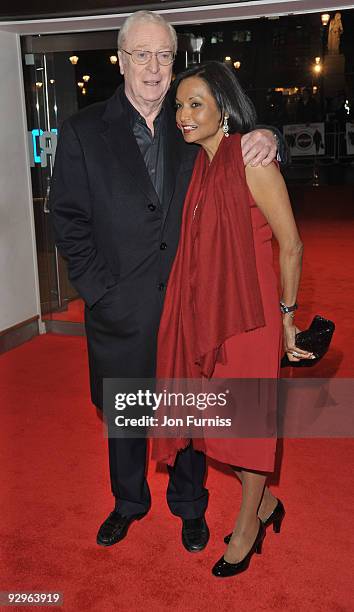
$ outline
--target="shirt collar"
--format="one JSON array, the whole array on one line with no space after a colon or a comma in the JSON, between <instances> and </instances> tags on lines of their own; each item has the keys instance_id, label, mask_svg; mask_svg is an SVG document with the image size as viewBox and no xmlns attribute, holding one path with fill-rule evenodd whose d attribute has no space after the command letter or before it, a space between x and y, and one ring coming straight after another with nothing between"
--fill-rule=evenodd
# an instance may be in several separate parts
<instances>
[{"instance_id":1,"label":"shirt collar","mask_svg":"<svg viewBox=\"0 0 354 612\"><path fill-rule=\"evenodd\" d=\"M138 122L146 125L146 121L140 114L137 109L133 106L125 94L123 87L120 92L120 97L124 112L128 117L131 128L133 128ZM164 113L165 107L165 100L162 105L161 109L154 121L154 127L159 126Z\"/></svg>"}]
</instances>

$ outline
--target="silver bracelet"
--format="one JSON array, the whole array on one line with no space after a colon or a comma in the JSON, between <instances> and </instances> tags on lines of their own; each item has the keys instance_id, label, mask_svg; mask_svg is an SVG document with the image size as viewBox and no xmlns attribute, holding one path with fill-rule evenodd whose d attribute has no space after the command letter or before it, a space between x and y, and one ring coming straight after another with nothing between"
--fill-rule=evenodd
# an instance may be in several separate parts
<instances>
[{"instance_id":1,"label":"silver bracelet","mask_svg":"<svg viewBox=\"0 0 354 612\"><path fill-rule=\"evenodd\" d=\"M280 309L282 313L282 314L295 313L295 309L296 311L298 308L298 304L296 303L290 306L285 305L281 300L280 303ZM294 316L294 315L295 314L291 315Z\"/></svg>"}]
</instances>

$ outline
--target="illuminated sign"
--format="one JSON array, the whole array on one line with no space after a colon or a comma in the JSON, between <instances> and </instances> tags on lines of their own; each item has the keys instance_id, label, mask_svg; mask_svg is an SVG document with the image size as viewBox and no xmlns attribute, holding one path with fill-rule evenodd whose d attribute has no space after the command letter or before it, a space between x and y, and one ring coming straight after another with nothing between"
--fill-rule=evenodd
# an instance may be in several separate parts
<instances>
[{"instance_id":1,"label":"illuminated sign","mask_svg":"<svg viewBox=\"0 0 354 612\"><path fill-rule=\"evenodd\" d=\"M40 164L41 168L46 168L48 164L48 157L50 154L53 164L54 161L57 143L57 129L53 129L50 131L44 131L41 129L34 129L28 132L28 142L30 161L30 166L35 167Z\"/></svg>"},{"instance_id":2,"label":"illuminated sign","mask_svg":"<svg viewBox=\"0 0 354 612\"><path fill-rule=\"evenodd\" d=\"M299 124L283 125L283 133L287 144L290 150L292 156L309 156L325 155L325 128L324 123L310 123L308 124Z\"/></svg>"}]
</instances>

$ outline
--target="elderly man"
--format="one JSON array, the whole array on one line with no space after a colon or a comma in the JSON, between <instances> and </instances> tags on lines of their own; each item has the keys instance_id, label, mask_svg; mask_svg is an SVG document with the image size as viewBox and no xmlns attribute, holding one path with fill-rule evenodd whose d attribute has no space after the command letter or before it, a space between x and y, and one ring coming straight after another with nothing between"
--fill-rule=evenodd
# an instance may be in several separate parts
<instances>
[{"instance_id":1,"label":"elderly man","mask_svg":"<svg viewBox=\"0 0 354 612\"><path fill-rule=\"evenodd\" d=\"M157 14L143 11L135 13L125 21L118 38L120 72L124 75L124 83L109 100L89 107L63 123L56 156L50 203L58 248L67 260L70 280L85 302L85 320L88 348L92 402L102 409L102 378L154 378L157 334L167 280L177 248L183 204L198 147L186 145L176 127L174 111L165 98L170 85L177 40L175 30ZM108 443L111 486L115 501L115 508L101 526L97 536L98 545L109 546L122 540L132 522L143 517L150 509L150 494L146 476L146 439L110 439ZM179 454L175 467L170 469L167 499L171 513L182 518L182 541L187 551L201 551L208 542L209 532L204 516L209 495L204 485L205 457L191 446ZM273 133L267 130L259 130L243 137L244 163L269 163L277 153Z\"/></svg>"}]
</instances>

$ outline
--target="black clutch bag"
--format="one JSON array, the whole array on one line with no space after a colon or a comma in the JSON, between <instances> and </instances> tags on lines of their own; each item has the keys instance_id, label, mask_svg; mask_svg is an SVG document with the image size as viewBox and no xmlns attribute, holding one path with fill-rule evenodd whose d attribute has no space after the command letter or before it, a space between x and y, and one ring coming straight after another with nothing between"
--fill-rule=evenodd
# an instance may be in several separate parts
<instances>
[{"instance_id":1,"label":"black clutch bag","mask_svg":"<svg viewBox=\"0 0 354 612\"><path fill-rule=\"evenodd\" d=\"M315 357L314 359L301 359L298 361L290 361L286 353L281 360L281 367L309 367L315 365L326 353L329 347L335 328L335 324L331 321L320 316L321 315L316 315L313 319L309 328L296 334L295 341L296 347L313 353Z\"/></svg>"}]
</instances>

